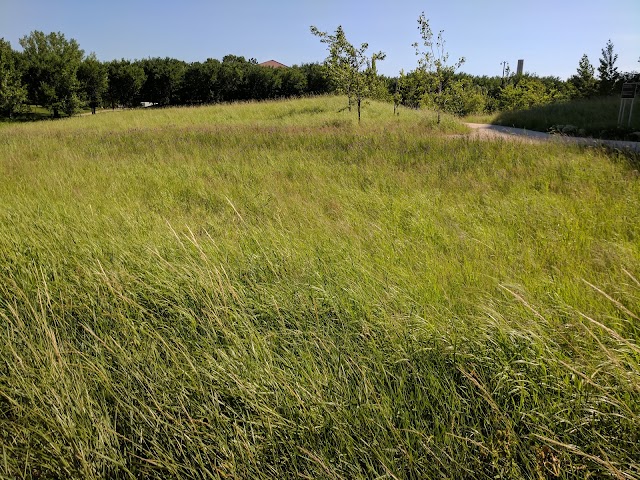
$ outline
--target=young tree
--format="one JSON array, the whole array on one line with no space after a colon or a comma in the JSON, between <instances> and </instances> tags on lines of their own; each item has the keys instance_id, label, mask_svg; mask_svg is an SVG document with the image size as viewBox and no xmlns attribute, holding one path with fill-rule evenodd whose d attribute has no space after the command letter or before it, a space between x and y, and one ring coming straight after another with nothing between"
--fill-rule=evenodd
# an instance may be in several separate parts
<instances>
[{"instance_id":1,"label":"young tree","mask_svg":"<svg viewBox=\"0 0 640 480\"><path fill-rule=\"evenodd\" d=\"M107 90L108 86L107 66L98 60L93 52L80 64L78 71L78 77L83 95L91 109L93 115L96 113L96 109L102 102L103 97Z\"/></svg>"},{"instance_id":2,"label":"young tree","mask_svg":"<svg viewBox=\"0 0 640 480\"><path fill-rule=\"evenodd\" d=\"M363 98L375 96L379 90L379 84L375 65L377 60L384 60L387 56L382 52L377 52L367 58L366 51L369 45L363 42L359 48L354 47L347 39L342 27L338 26L334 35L319 31L315 26L310 26L311 33L319 37L321 42L328 45L329 55L324 63L328 68L330 76L339 92L347 95L350 109L352 98L356 101L359 123L361 119L361 103Z\"/></svg>"},{"instance_id":3,"label":"young tree","mask_svg":"<svg viewBox=\"0 0 640 480\"><path fill-rule=\"evenodd\" d=\"M615 62L617 61L618 55L613 53L614 46L610 39L601 51L600 65L598 68L600 82L599 87L600 93L603 95L608 95L612 94L619 77L618 69L615 66Z\"/></svg>"},{"instance_id":4,"label":"young tree","mask_svg":"<svg viewBox=\"0 0 640 480\"><path fill-rule=\"evenodd\" d=\"M576 75L573 75L569 80L576 88L580 96L588 98L594 95L597 90L597 81L594 75L594 68L590 63L587 55L585 53L581 59L578 66Z\"/></svg>"},{"instance_id":5,"label":"young tree","mask_svg":"<svg viewBox=\"0 0 640 480\"><path fill-rule=\"evenodd\" d=\"M47 35L39 31L33 31L31 34L20 39L26 66L26 74L28 93L32 103L51 109L55 118L60 116L60 111L70 115L74 114L79 104L79 83L77 77L77 72L84 55L75 39L67 40L62 33L51 33Z\"/></svg>"},{"instance_id":6,"label":"young tree","mask_svg":"<svg viewBox=\"0 0 640 480\"><path fill-rule=\"evenodd\" d=\"M10 43L2 38L0 38L0 115L5 115L11 118L14 113L21 107L26 100L27 96L27 91L21 80L21 74L16 63L16 53L12 49Z\"/></svg>"},{"instance_id":7,"label":"young tree","mask_svg":"<svg viewBox=\"0 0 640 480\"><path fill-rule=\"evenodd\" d=\"M413 44L418 58L418 66L417 71L423 74L425 81L430 82L432 87L430 93L432 97L432 102L436 105L438 116L438 123L440 123L441 112L446 106L446 97L443 92L456 70L460 68L465 61L464 57L459 58L459 60L452 65L447 65L449 55L445 50L445 42L443 36L443 29L439 33L434 43L433 33L424 12L418 17L418 28L422 41L423 51L418 42Z\"/></svg>"},{"instance_id":8,"label":"young tree","mask_svg":"<svg viewBox=\"0 0 640 480\"><path fill-rule=\"evenodd\" d=\"M405 75L404 70L401 70L398 78L396 79L394 92L393 96L394 108L394 115L399 115L398 109L402 102L403 95L402 94L405 82Z\"/></svg>"},{"instance_id":9,"label":"young tree","mask_svg":"<svg viewBox=\"0 0 640 480\"><path fill-rule=\"evenodd\" d=\"M329 76L335 90L339 93L347 95L348 99L348 107L351 111L352 97L352 84L351 71L346 50L346 36L341 26L336 29L335 35L330 35L325 32L321 32L315 26L311 26L311 33L321 39L320 41L328 45L329 54L324 64L327 69Z\"/></svg>"}]
</instances>

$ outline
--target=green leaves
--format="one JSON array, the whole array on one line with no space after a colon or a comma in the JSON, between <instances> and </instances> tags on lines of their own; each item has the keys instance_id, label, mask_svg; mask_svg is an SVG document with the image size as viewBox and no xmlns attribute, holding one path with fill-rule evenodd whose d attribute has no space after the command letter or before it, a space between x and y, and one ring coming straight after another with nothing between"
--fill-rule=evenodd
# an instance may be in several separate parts
<instances>
[{"instance_id":1,"label":"green leaves","mask_svg":"<svg viewBox=\"0 0 640 480\"><path fill-rule=\"evenodd\" d=\"M569 81L576 89L580 97L588 98L594 95L597 90L597 81L594 75L594 68L591 64L586 54L584 54L579 63L576 74L569 79Z\"/></svg>"},{"instance_id":2,"label":"green leaves","mask_svg":"<svg viewBox=\"0 0 640 480\"><path fill-rule=\"evenodd\" d=\"M39 31L34 31L29 35L21 38L20 43L23 48L26 67L26 76L29 80L28 85L29 100L33 103L53 110L54 116L58 116L60 110L69 115L73 115L79 104L78 96L79 90L79 84L77 78L77 72L84 55L75 39L67 40L63 34L53 32L47 35Z\"/></svg>"},{"instance_id":3,"label":"green leaves","mask_svg":"<svg viewBox=\"0 0 640 480\"><path fill-rule=\"evenodd\" d=\"M127 106L132 106L146 79L146 74L142 67L138 64L122 59L124 60L109 63L108 68L109 84L107 92L107 98L113 109L116 105Z\"/></svg>"},{"instance_id":4,"label":"green leaves","mask_svg":"<svg viewBox=\"0 0 640 480\"><path fill-rule=\"evenodd\" d=\"M95 54L90 54L81 64L78 71L78 77L81 85L82 93L92 109L92 112L95 113L95 108L99 106L108 87L108 80L106 64L102 63L96 58Z\"/></svg>"},{"instance_id":5,"label":"green leaves","mask_svg":"<svg viewBox=\"0 0 640 480\"><path fill-rule=\"evenodd\" d=\"M598 70L600 81L599 89L601 94L606 95L612 94L616 83L620 77L617 67L614 67L619 55L613 53L614 46L610 39L608 41L605 48L601 50L600 67L599 65Z\"/></svg>"},{"instance_id":6,"label":"green leaves","mask_svg":"<svg viewBox=\"0 0 640 480\"><path fill-rule=\"evenodd\" d=\"M362 43L358 49L348 41L342 26L338 26L333 35L320 31L316 26L310 26L311 34L319 37L321 42L328 45L329 57L324 61L337 91L348 96L350 110L352 97L356 99L358 110L358 119L360 120L362 98L375 97L379 94L381 83L378 78L375 65L377 61L386 59L386 54L380 51L369 57L366 54L368 43Z\"/></svg>"},{"instance_id":7,"label":"green leaves","mask_svg":"<svg viewBox=\"0 0 640 480\"><path fill-rule=\"evenodd\" d=\"M438 124L440 121L440 112L444 107L446 100L443 96L443 92L449 79L453 76L456 70L460 68L465 61L464 57L459 58L459 60L452 65L447 65L449 54L445 50L445 41L443 35L443 30L439 31L437 38L434 43L433 33L428 20L423 11L418 20L418 28L424 49L421 48L418 42L413 43L418 59L418 66L417 71L423 73L427 77L434 81L433 86L427 90L427 95L434 98L426 98L425 100L432 103L437 107L438 113Z\"/></svg>"},{"instance_id":8,"label":"green leaves","mask_svg":"<svg viewBox=\"0 0 640 480\"><path fill-rule=\"evenodd\" d=\"M2 38L0 38L0 113L11 117L16 110L26 101L27 92L25 87L22 82L20 72L16 65L16 54L11 48L10 43Z\"/></svg>"}]
</instances>

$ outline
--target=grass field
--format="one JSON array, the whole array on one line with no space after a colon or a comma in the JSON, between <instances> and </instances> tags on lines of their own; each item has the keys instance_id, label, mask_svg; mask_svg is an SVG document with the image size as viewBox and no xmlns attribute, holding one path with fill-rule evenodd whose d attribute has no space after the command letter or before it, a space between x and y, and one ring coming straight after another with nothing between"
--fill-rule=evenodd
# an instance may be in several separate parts
<instances>
[{"instance_id":1,"label":"grass field","mask_svg":"<svg viewBox=\"0 0 640 480\"><path fill-rule=\"evenodd\" d=\"M481 123L488 123L507 126L511 126L544 132L567 133L574 136L584 136L596 138L640 141L640 137L634 132L640 132L640 101L636 98L631 118L631 123L628 125L630 106L626 106L623 125L618 127L618 119L621 102L620 97L610 97L578 100L554 103L521 111L501 112L491 115L470 116L466 120L470 122Z\"/></svg>"},{"instance_id":2,"label":"grass field","mask_svg":"<svg viewBox=\"0 0 640 480\"><path fill-rule=\"evenodd\" d=\"M640 177L627 160L596 150L556 144L535 145L470 140L456 121L447 117L439 127L431 113L404 110L394 118L391 105L366 105L361 126L343 107L347 100L329 97L281 102L121 112L50 122L0 125L0 478L581 478L640 478Z\"/></svg>"},{"instance_id":3,"label":"grass field","mask_svg":"<svg viewBox=\"0 0 640 480\"><path fill-rule=\"evenodd\" d=\"M34 105L27 105L24 111L14 114L13 118L0 117L0 128L3 123L11 123L30 122L48 120L52 120L53 116L52 112L46 108ZM85 114L85 115L91 112L90 108L83 107L76 113L80 115ZM64 114L60 113L63 117Z\"/></svg>"}]
</instances>

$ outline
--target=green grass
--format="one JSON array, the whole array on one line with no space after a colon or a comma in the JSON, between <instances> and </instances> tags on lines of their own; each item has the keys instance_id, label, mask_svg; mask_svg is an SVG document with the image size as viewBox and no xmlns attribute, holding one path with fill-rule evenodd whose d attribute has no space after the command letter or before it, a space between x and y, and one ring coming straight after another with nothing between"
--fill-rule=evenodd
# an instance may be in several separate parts
<instances>
[{"instance_id":1,"label":"green grass","mask_svg":"<svg viewBox=\"0 0 640 480\"><path fill-rule=\"evenodd\" d=\"M46 120L53 120L53 114L51 110L37 105L26 105L24 111L14 114L13 118L4 117L0 117L0 128L2 125L25 122L30 122ZM91 108L83 107L76 114L86 114L91 112ZM62 117L66 117L65 115L61 113Z\"/></svg>"},{"instance_id":2,"label":"green grass","mask_svg":"<svg viewBox=\"0 0 640 480\"><path fill-rule=\"evenodd\" d=\"M488 124L492 124L498 119L499 112L492 113L483 113L473 114L462 117L462 121L470 123Z\"/></svg>"},{"instance_id":3,"label":"green grass","mask_svg":"<svg viewBox=\"0 0 640 480\"><path fill-rule=\"evenodd\" d=\"M631 133L640 131L640 102L636 100L630 126L627 125L629 110L627 105L623 127L617 125L621 101L619 97L606 97L583 100L555 103L522 111L503 112L488 116L478 123L491 123L499 125L510 126L545 132L550 131L559 131L558 126L574 125L576 131L571 132L572 135L587 136L598 138L632 140L639 141L640 137Z\"/></svg>"},{"instance_id":4,"label":"green grass","mask_svg":"<svg viewBox=\"0 0 640 480\"><path fill-rule=\"evenodd\" d=\"M3 126L0 138L0 448L0 478L638 478L640 474L640 180L624 159L595 150L555 144L535 145L476 141L460 135L466 129L449 117L438 127L433 114L409 110L394 118L389 104L366 105L362 125L341 109L346 100L328 97L294 101L122 112L49 122Z\"/></svg>"}]
</instances>

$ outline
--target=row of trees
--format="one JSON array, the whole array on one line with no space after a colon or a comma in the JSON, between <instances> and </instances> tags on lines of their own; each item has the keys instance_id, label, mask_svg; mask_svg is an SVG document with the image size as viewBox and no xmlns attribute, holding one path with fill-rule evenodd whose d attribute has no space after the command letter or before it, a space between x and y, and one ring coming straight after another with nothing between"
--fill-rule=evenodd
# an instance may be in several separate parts
<instances>
[{"instance_id":1,"label":"row of trees","mask_svg":"<svg viewBox=\"0 0 640 480\"><path fill-rule=\"evenodd\" d=\"M276 69L259 66L255 60L233 55L225 56L222 61L215 59L191 63L171 58L152 58L134 61L124 60L100 62L94 54L86 55L75 40L67 40L63 34L35 31L19 40L23 52L14 51L6 40L0 38L0 115L9 117L20 112L28 105L38 105L50 110L55 118L62 113L72 115L83 106L90 107L94 113L97 107L133 107L144 101L162 106L169 105L198 104L254 99L258 100L329 92L331 88L325 67L315 64Z\"/></svg>"},{"instance_id":2,"label":"row of trees","mask_svg":"<svg viewBox=\"0 0 640 480\"><path fill-rule=\"evenodd\" d=\"M635 72L620 74L615 64L618 57L610 40L603 50L597 75L587 56L580 60L576 74L566 81L553 77L540 77L533 75L512 75L507 67L504 76L473 76L458 72L465 59L461 58L450 65L442 30L435 36L424 13L417 19L420 42L413 45L417 56L417 68L393 78L377 74L376 63L385 59L383 51L367 55L368 46L365 42L357 48L349 42L341 26L332 34L311 27L311 32L327 45L328 56L323 65L311 64L278 69L260 67L255 60L233 55L191 63L171 58L153 58L132 61L124 59L101 63L93 54L86 55L75 40L67 40L63 34L36 31L20 39L21 52L13 50L8 42L0 38L0 116L11 116L26 109L28 104L48 108L56 118L62 113L71 115L84 106L95 110L100 107L133 107L144 101L159 105L190 105L256 99L265 99L334 92L347 95L349 111L355 104L360 119L362 99L377 98L413 108L426 107L459 115L489 111L523 109L556 101L612 94L618 91L624 81L640 81L640 76Z\"/></svg>"},{"instance_id":3,"label":"row of trees","mask_svg":"<svg viewBox=\"0 0 640 480\"><path fill-rule=\"evenodd\" d=\"M595 95L610 95L620 91L622 84L627 81L640 81L640 75L636 72L620 74L615 65L618 57L610 40L603 49L597 78L587 56L583 56L579 63L577 73L566 82L556 77L540 77L528 74L512 75L507 66L502 77L473 76L457 72L465 61L464 57L450 64L442 30L435 36L423 11L418 20L418 29L421 41L413 44L417 57L417 67L406 75L402 70L398 78L385 78L387 89L379 87L381 81L375 71L375 60L385 59L382 52L366 57L367 43L358 49L348 42L341 26L331 35L312 26L310 31L326 44L329 54L325 62L331 79L338 90L348 95L350 107L352 96L356 98L359 118L361 97L393 99L395 110L401 105L417 108L422 106L437 110L439 123L441 110L462 116L473 113L525 109L557 101L591 97Z\"/></svg>"},{"instance_id":4,"label":"row of trees","mask_svg":"<svg viewBox=\"0 0 640 480\"><path fill-rule=\"evenodd\" d=\"M583 55L579 63L576 74L569 79L570 83L574 86L580 96L588 98L598 95L610 95L620 90L621 84L627 81L638 81L638 74L621 74L615 64L619 56L614 53L614 46L610 39L601 51L601 56L599 60L598 73L598 77L594 76L595 70L586 54Z\"/></svg>"}]
</instances>

